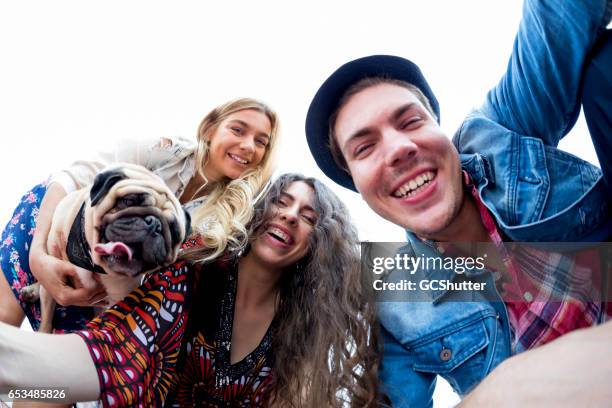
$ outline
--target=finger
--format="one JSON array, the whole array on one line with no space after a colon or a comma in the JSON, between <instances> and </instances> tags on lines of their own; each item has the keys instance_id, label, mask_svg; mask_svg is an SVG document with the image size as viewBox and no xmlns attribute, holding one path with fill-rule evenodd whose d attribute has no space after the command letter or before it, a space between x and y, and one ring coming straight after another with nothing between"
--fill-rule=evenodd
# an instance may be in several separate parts
<instances>
[{"instance_id":1,"label":"finger","mask_svg":"<svg viewBox=\"0 0 612 408\"><path fill-rule=\"evenodd\" d=\"M56 244L54 244L56 243L52 244L50 249L49 251L49 255L59 259L62 255L60 247Z\"/></svg>"},{"instance_id":2,"label":"finger","mask_svg":"<svg viewBox=\"0 0 612 408\"><path fill-rule=\"evenodd\" d=\"M78 274L76 270L76 268L72 263L55 258L56 268L64 277L78 278Z\"/></svg>"},{"instance_id":3,"label":"finger","mask_svg":"<svg viewBox=\"0 0 612 408\"><path fill-rule=\"evenodd\" d=\"M68 286L64 286L59 293L59 297L56 300L63 306L84 306L86 303L87 297L84 297L80 290L76 290Z\"/></svg>"},{"instance_id":4,"label":"finger","mask_svg":"<svg viewBox=\"0 0 612 408\"><path fill-rule=\"evenodd\" d=\"M65 287L61 293L61 298L64 303L59 303L65 306L69 305L80 306L89 306L91 303L91 299L97 298L103 295L106 296L105 292L99 291L95 292L92 294L90 290L86 288L72 289L74 288Z\"/></svg>"},{"instance_id":5,"label":"finger","mask_svg":"<svg viewBox=\"0 0 612 408\"><path fill-rule=\"evenodd\" d=\"M94 291L96 292L91 293L88 299L88 300L90 303L94 303L101 298L106 298L108 295L105 289L103 287L99 290Z\"/></svg>"},{"instance_id":6,"label":"finger","mask_svg":"<svg viewBox=\"0 0 612 408\"><path fill-rule=\"evenodd\" d=\"M102 296L92 301L91 306L98 307L109 306L109 303L106 296Z\"/></svg>"},{"instance_id":7,"label":"finger","mask_svg":"<svg viewBox=\"0 0 612 408\"><path fill-rule=\"evenodd\" d=\"M95 299L100 297L102 296L106 296L107 294L104 288L105 287L98 287L94 289L88 288L82 287L84 288L79 288L75 290L74 290L84 301L91 302Z\"/></svg>"},{"instance_id":8,"label":"finger","mask_svg":"<svg viewBox=\"0 0 612 408\"><path fill-rule=\"evenodd\" d=\"M97 279L97 274L82 268L73 265L67 262L69 268L63 276L64 281L68 281L73 283L75 288L80 288L82 287L87 288L91 291L100 291L103 287L101 281Z\"/></svg>"},{"instance_id":9,"label":"finger","mask_svg":"<svg viewBox=\"0 0 612 408\"><path fill-rule=\"evenodd\" d=\"M46 249L46 248L42 241L37 240L35 235L30 245L30 249L29 254L30 259L35 258L39 258L43 256L48 255Z\"/></svg>"}]
</instances>

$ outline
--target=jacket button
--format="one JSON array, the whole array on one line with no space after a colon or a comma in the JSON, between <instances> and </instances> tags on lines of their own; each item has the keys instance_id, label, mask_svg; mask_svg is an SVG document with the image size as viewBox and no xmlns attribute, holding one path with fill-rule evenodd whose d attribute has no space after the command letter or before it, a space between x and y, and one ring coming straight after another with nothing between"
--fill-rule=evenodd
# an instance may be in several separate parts
<instances>
[{"instance_id":1,"label":"jacket button","mask_svg":"<svg viewBox=\"0 0 612 408\"><path fill-rule=\"evenodd\" d=\"M452 351L450 349L444 348L446 349L442 349L439 355L441 360L443 361L447 361L451 359L452 355Z\"/></svg>"}]
</instances>

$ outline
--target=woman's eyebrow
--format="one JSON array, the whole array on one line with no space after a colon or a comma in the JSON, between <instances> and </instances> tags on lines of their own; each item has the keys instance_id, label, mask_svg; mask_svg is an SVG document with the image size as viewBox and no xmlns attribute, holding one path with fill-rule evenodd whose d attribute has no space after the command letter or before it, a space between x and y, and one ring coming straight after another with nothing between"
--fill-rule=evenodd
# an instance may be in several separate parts
<instances>
[{"instance_id":1,"label":"woman's eyebrow","mask_svg":"<svg viewBox=\"0 0 612 408\"><path fill-rule=\"evenodd\" d=\"M309 205L306 205L301 209L305 210L310 211L316 214L317 213L316 210Z\"/></svg>"},{"instance_id":2,"label":"woman's eyebrow","mask_svg":"<svg viewBox=\"0 0 612 408\"><path fill-rule=\"evenodd\" d=\"M239 119L233 119L229 121L229 123L233 123L238 124L246 128L250 128L249 127L248 123L245 122Z\"/></svg>"},{"instance_id":3,"label":"woman's eyebrow","mask_svg":"<svg viewBox=\"0 0 612 408\"><path fill-rule=\"evenodd\" d=\"M296 198L292 195L286 192L281 192L281 196L283 196L287 198L292 201L296 200L294 199ZM304 210L312 211L312 212L316 213L316 210L309 205L305 205L301 208Z\"/></svg>"},{"instance_id":4,"label":"woman's eyebrow","mask_svg":"<svg viewBox=\"0 0 612 408\"><path fill-rule=\"evenodd\" d=\"M294 200L296 199L290 194L286 192L281 192L281 194L280 195L285 197L293 201Z\"/></svg>"}]
</instances>

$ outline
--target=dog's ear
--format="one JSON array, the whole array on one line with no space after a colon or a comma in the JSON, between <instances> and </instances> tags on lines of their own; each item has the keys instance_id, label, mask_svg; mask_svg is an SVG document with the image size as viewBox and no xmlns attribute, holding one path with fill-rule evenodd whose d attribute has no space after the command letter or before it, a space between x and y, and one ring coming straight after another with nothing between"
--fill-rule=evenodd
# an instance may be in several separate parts
<instances>
[{"instance_id":1,"label":"dog's ear","mask_svg":"<svg viewBox=\"0 0 612 408\"><path fill-rule=\"evenodd\" d=\"M90 192L91 206L95 205L102 200L114 185L118 182L127 177L124 173L119 170L109 170L98 174L95 178Z\"/></svg>"},{"instance_id":2,"label":"dog's ear","mask_svg":"<svg viewBox=\"0 0 612 408\"><path fill-rule=\"evenodd\" d=\"M190 236L192 231L191 224L191 217L188 211L186 211L183 207L183 211L185 216L186 227L185 240Z\"/></svg>"},{"instance_id":3,"label":"dog's ear","mask_svg":"<svg viewBox=\"0 0 612 408\"><path fill-rule=\"evenodd\" d=\"M169 224L171 236L173 246L174 245L184 243L191 234L192 229L191 228L191 217L189 213L183 208L182 209L184 214L185 226L185 235L181 236L178 220L174 220Z\"/></svg>"}]
</instances>

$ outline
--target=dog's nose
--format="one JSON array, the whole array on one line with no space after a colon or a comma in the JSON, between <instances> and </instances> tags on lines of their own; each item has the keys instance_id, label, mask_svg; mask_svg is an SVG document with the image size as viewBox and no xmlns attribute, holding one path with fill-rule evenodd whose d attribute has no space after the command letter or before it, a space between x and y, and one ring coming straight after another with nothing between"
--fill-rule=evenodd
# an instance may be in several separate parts
<instances>
[{"instance_id":1,"label":"dog's nose","mask_svg":"<svg viewBox=\"0 0 612 408\"><path fill-rule=\"evenodd\" d=\"M157 217L150 215L144 218L145 223L149 231L149 232L153 232L161 234L162 230L161 222L160 221Z\"/></svg>"}]
</instances>

